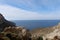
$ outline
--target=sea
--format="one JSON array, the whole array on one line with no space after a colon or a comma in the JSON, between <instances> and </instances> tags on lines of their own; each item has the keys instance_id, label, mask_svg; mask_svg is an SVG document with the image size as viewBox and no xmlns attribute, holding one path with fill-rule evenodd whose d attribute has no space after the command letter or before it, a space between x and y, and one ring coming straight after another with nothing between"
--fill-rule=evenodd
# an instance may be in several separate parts
<instances>
[{"instance_id":1,"label":"sea","mask_svg":"<svg viewBox=\"0 0 60 40\"><path fill-rule=\"evenodd\" d=\"M27 29L32 30L37 28L41 28L50 27L57 25L59 22L60 24L60 20L13 20L13 22L15 22L17 26L25 27Z\"/></svg>"}]
</instances>

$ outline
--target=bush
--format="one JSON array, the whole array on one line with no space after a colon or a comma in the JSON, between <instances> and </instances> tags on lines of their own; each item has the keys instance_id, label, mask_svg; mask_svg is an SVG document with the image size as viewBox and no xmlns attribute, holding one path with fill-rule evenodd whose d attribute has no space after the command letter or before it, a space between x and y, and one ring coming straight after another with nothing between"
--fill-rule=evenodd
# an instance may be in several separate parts
<instances>
[{"instance_id":1,"label":"bush","mask_svg":"<svg viewBox=\"0 0 60 40\"><path fill-rule=\"evenodd\" d=\"M36 39L38 40L43 40L43 36L42 38L41 36Z\"/></svg>"}]
</instances>

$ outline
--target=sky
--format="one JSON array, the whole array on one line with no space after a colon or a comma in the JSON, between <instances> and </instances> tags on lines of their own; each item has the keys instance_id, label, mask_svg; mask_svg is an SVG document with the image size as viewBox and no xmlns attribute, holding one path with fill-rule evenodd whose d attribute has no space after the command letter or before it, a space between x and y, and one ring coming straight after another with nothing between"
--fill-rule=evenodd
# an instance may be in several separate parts
<instances>
[{"instance_id":1,"label":"sky","mask_svg":"<svg viewBox=\"0 0 60 40\"><path fill-rule=\"evenodd\" d=\"M3 14L4 17L8 20L60 20L60 0L0 0L0 13Z\"/></svg>"}]
</instances>

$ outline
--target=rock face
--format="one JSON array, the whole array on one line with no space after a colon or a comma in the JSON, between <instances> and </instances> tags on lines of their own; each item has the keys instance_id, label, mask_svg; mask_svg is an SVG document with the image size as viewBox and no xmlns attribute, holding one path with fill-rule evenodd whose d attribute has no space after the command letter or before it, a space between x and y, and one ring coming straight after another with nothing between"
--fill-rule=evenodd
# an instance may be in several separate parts
<instances>
[{"instance_id":1,"label":"rock face","mask_svg":"<svg viewBox=\"0 0 60 40\"><path fill-rule=\"evenodd\" d=\"M3 31L5 27L14 26L15 27L16 26L15 23L12 22L5 19L1 13L0 14L0 31Z\"/></svg>"}]
</instances>

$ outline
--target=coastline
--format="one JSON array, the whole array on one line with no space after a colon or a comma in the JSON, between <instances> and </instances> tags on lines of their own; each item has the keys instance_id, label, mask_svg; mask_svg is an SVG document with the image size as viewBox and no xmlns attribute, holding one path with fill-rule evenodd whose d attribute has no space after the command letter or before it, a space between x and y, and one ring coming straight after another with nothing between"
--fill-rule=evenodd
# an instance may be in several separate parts
<instances>
[{"instance_id":1,"label":"coastline","mask_svg":"<svg viewBox=\"0 0 60 40\"><path fill-rule=\"evenodd\" d=\"M50 39L54 39L55 36L60 36L59 33L60 35L60 23L57 23L59 24L51 27L42 28L38 28L33 30L26 29L26 28L21 26L11 27L6 27L3 32L0 32L1 33L5 34L3 35L11 34L11 36L16 36L18 35L19 38L16 39L20 40L19 39L21 36L21 40L24 39L22 40L27 40L31 39L32 40L36 40L40 39L41 36L43 40L49 39L48 40ZM9 39L8 37L7 39ZM0 35L1 35L1 34L0 33ZM14 35L12 35L12 34L13 34ZM57 35L54 35L55 34ZM23 35L23 36L22 37L22 35ZM28 35L28 36L27 37L27 35ZM6 36L5 35L5 37L6 37ZM15 38L16 38L17 37L15 37Z\"/></svg>"}]
</instances>

